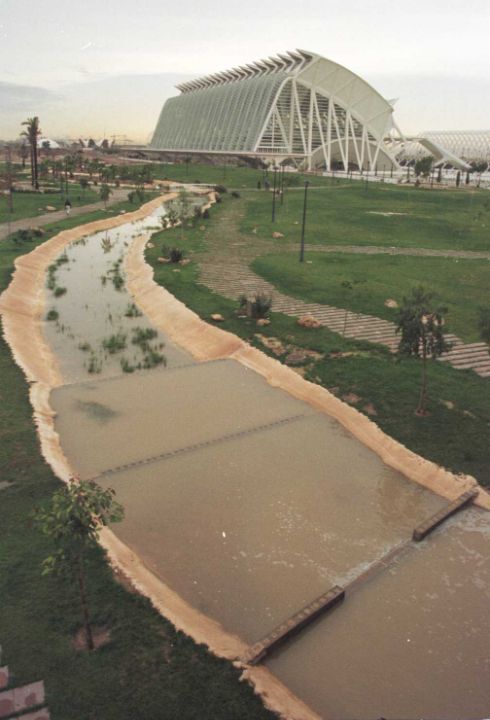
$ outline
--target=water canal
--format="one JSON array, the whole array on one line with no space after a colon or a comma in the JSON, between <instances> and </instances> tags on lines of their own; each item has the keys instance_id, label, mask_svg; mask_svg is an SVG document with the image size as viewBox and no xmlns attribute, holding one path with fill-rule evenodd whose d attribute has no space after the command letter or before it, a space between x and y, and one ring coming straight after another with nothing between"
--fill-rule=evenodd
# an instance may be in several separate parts
<instances>
[{"instance_id":1,"label":"water canal","mask_svg":"<svg viewBox=\"0 0 490 720\"><path fill-rule=\"evenodd\" d=\"M232 359L198 363L140 314L125 288L123 257L133 237L159 226L160 209L146 220L89 236L70 245L48 274L45 307L58 315L44 324L44 333L59 363L65 384L52 391L50 402L57 414L56 429L69 462L80 476L114 488L127 513L124 521L113 530L152 572L192 606L249 645L257 641L273 627L334 585L346 586L394 547L408 545L392 562L349 591L343 604L276 650L266 661L267 667L322 718L482 718L490 714L489 656L490 528L489 517L475 507L458 516L417 547L409 543L413 528L447 502L391 469L333 419L266 382L262 377ZM56 286L67 290L55 298Z\"/></svg>"}]
</instances>

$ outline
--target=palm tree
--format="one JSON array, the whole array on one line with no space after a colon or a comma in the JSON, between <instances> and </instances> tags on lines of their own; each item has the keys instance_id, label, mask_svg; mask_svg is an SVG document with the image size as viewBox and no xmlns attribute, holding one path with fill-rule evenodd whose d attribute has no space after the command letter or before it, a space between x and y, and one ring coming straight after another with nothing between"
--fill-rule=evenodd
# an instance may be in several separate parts
<instances>
[{"instance_id":1,"label":"palm tree","mask_svg":"<svg viewBox=\"0 0 490 720\"><path fill-rule=\"evenodd\" d=\"M37 190L39 189L38 176L38 148L37 146L38 138L41 133L39 125L39 118L36 116L21 123L26 126L26 130L21 133L22 136L26 137L30 146L31 158L31 185Z\"/></svg>"}]
</instances>

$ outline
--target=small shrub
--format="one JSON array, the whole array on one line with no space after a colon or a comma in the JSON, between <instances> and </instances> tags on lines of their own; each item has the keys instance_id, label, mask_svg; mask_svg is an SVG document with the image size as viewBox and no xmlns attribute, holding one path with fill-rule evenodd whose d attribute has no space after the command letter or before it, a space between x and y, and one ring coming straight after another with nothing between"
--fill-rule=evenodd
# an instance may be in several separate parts
<instances>
[{"instance_id":1,"label":"small shrub","mask_svg":"<svg viewBox=\"0 0 490 720\"><path fill-rule=\"evenodd\" d=\"M67 293L67 288L58 286L54 288L54 295L55 297L59 297Z\"/></svg>"},{"instance_id":2,"label":"small shrub","mask_svg":"<svg viewBox=\"0 0 490 720\"><path fill-rule=\"evenodd\" d=\"M91 350L91 344L86 341L79 343L78 348L80 350L84 352L87 352Z\"/></svg>"},{"instance_id":3,"label":"small shrub","mask_svg":"<svg viewBox=\"0 0 490 720\"><path fill-rule=\"evenodd\" d=\"M49 321L54 321L58 320L59 316L59 312L54 309L51 309L47 314L46 316L46 320Z\"/></svg>"},{"instance_id":4,"label":"small shrub","mask_svg":"<svg viewBox=\"0 0 490 720\"><path fill-rule=\"evenodd\" d=\"M178 248L172 248L169 253L168 257L171 263L175 263L174 264L178 263L183 259L185 255L184 251Z\"/></svg>"},{"instance_id":5,"label":"small shrub","mask_svg":"<svg viewBox=\"0 0 490 720\"><path fill-rule=\"evenodd\" d=\"M166 365L166 357L162 354L155 350L150 348L145 354L143 359L142 366L145 369L150 369L156 366L161 364Z\"/></svg>"},{"instance_id":6,"label":"small shrub","mask_svg":"<svg viewBox=\"0 0 490 720\"><path fill-rule=\"evenodd\" d=\"M143 350L141 351L146 351L149 347L149 341L153 339L158 335L157 331L151 328L145 328L137 327L132 330L133 336L132 340L132 344L137 345Z\"/></svg>"},{"instance_id":7,"label":"small shrub","mask_svg":"<svg viewBox=\"0 0 490 720\"><path fill-rule=\"evenodd\" d=\"M112 266L107 273L111 277L114 288L119 291L124 287L124 279L122 275L120 270L122 262L122 257L115 261Z\"/></svg>"},{"instance_id":8,"label":"small shrub","mask_svg":"<svg viewBox=\"0 0 490 720\"><path fill-rule=\"evenodd\" d=\"M102 368L102 364L99 358L94 354L92 354L89 359L88 363L87 368L88 373L93 374L99 374Z\"/></svg>"},{"instance_id":9,"label":"small shrub","mask_svg":"<svg viewBox=\"0 0 490 720\"><path fill-rule=\"evenodd\" d=\"M129 303L126 310L124 314L127 317L138 317L142 316L142 313L135 304L136 303Z\"/></svg>"},{"instance_id":10,"label":"small shrub","mask_svg":"<svg viewBox=\"0 0 490 720\"><path fill-rule=\"evenodd\" d=\"M109 253L112 249L113 248L113 244L107 234L106 235L101 241L101 247L104 253L105 254Z\"/></svg>"},{"instance_id":11,"label":"small shrub","mask_svg":"<svg viewBox=\"0 0 490 720\"><path fill-rule=\"evenodd\" d=\"M271 296L264 293L258 293L250 297L242 294L239 299L239 306L240 310L246 310L247 316L256 319L266 318L270 311L272 304L272 300Z\"/></svg>"},{"instance_id":12,"label":"small shrub","mask_svg":"<svg viewBox=\"0 0 490 720\"><path fill-rule=\"evenodd\" d=\"M103 348L109 352L109 354L114 354L126 348L126 334L119 332L112 335L108 338L103 340L102 344Z\"/></svg>"},{"instance_id":13,"label":"small shrub","mask_svg":"<svg viewBox=\"0 0 490 720\"><path fill-rule=\"evenodd\" d=\"M134 372L136 368L126 359L128 358L121 358L120 362L121 368L125 373L132 373Z\"/></svg>"},{"instance_id":14,"label":"small shrub","mask_svg":"<svg viewBox=\"0 0 490 720\"><path fill-rule=\"evenodd\" d=\"M24 242L31 242L33 239L33 234L31 230L25 229L21 229L14 232L11 236L11 238L16 245L20 244Z\"/></svg>"}]
</instances>

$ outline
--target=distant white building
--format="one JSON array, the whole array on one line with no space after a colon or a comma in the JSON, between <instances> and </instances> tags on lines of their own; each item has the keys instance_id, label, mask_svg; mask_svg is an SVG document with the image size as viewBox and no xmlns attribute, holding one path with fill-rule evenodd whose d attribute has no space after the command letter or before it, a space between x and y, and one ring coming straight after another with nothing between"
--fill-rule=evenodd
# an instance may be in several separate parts
<instances>
[{"instance_id":1,"label":"distant white building","mask_svg":"<svg viewBox=\"0 0 490 720\"><path fill-rule=\"evenodd\" d=\"M61 145L56 141L50 138L43 137L39 137L38 140L37 145L39 149L49 148L50 149L60 149ZM46 143L50 143L47 146Z\"/></svg>"}]
</instances>

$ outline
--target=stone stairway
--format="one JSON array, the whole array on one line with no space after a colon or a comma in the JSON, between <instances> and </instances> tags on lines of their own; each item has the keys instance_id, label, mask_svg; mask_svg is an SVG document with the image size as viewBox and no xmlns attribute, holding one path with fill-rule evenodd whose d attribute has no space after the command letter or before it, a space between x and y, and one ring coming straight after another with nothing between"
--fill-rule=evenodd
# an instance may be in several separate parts
<instances>
[{"instance_id":1,"label":"stone stairway","mask_svg":"<svg viewBox=\"0 0 490 720\"><path fill-rule=\"evenodd\" d=\"M384 345L395 351L398 344L394 323L373 316L355 313L327 305L306 302L280 293L268 282L254 273L249 266L256 254L242 248L236 253L230 252L231 245L227 252L220 255L219 262L213 257L203 257L200 263L200 282L216 293L232 299L237 299L240 295L261 292L272 296L274 311L297 317L308 314L318 320L322 325L351 339L363 340ZM459 369L472 369L482 377L490 377L490 356L488 347L484 342L467 344L453 334L447 334L447 340L452 343L452 349L440 359Z\"/></svg>"}]
</instances>

